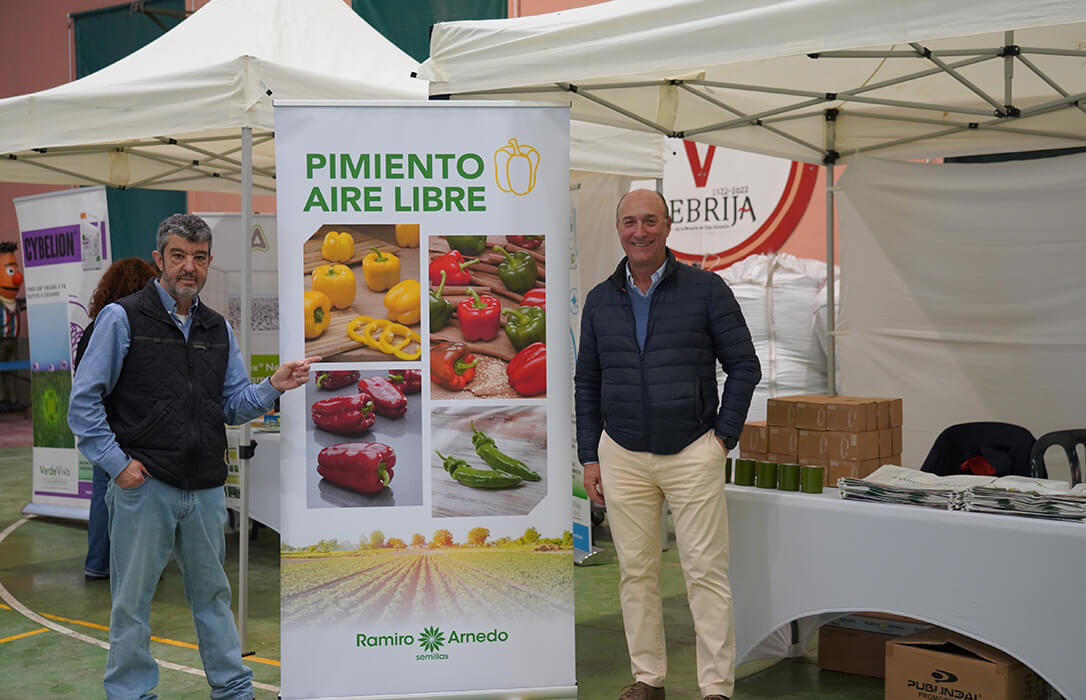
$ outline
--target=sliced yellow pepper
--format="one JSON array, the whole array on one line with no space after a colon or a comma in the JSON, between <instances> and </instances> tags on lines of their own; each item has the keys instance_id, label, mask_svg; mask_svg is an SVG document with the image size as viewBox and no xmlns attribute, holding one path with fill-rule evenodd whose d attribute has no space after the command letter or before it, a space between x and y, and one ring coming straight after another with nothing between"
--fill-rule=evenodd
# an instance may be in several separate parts
<instances>
[{"instance_id":1,"label":"sliced yellow pepper","mask_svg":"<svg viewBox=\"0 0 1086 700\"><path fill-rule=\"evenodd\" d=\"M377 341L381 331L391 322L383 319L376 319L366 316L358 316L349 322L347 328L347 334L351 339L375 349L380 349Z\"/></svg>"},{"instance_id":2,"label":"sliced yellow pepper","mask_svg":"<svg viewBox=\"0 0 1086 700\"><path fill-rule=\"evenodd\" d=\"M324 258L334 262L346 263L354 256L354 240L352 235L347 232L341 232L331 231L326 234L321 247L321 254Z\"/></svg>"},{"instance_id":3,"label":"sliced yellow pepper","mask_svg":"<svg viewBox=\"0 0 1086 700\"><path fill-rule=\"evenodd\" d=\"M408 279L398 283L387 292L384 298L384 302L390 320L407 325L414 325L419 323L421 316L421 309L420 305L421 293L420 283L416 280Z\"/></svg>"},{"instance_id":4,"label":"sliced yellow pepper","mask_svg":"<svg viewBox=\"0 0 1086 700\"><path fill-rule=\"evenodd\" d=\"M419 224L395 224L395 239L398 246L408 248L415 248L419 247L420 233L420 228Z\"/></svg>"},{"instance_id":5,"label":"sliced yellow pepper","mask_svg":"<svg viewBox=\"0 0 1086 700\"><path fill-rule=\"evenodd\" d=\"M304 335L307 340L319 337L330 325L332 305L327 295L319 291L305 291L303 296L305 317L304 328Z\"/></svg>"},{"instance_id":6,"label":"sliced yellow pepper","mask_svg":"<svg viewBox=\"0 0 1086 700\"><path fill-rule=\"evenodd\" d=\"M375 247L371 247L372 252L366 255L363 259L362 268L365 281L370 290L377 292L386 291L396 284L400 277L400 261L395 255L383 252Z\"/></svg>"},{"instance_id":7,"label":"sliced yellow pepper","mask_svg":"<svg viewBox=\"0 0 1086 700\"><path fill-rule=\"evenodd\" d=\"M402 360L415 360L421 356L421 338L417 333L403 325L395 323L390 323L381 334L379 338L379 349L386 354L391 354ZM413 343L417 345L417 351L409 351L405 349Z\"/></svg>"},{"instance_id":8,"label":"sliced yellow pepper","mask_svg":"<svg viewBox=\"0 0 1086 700\"><path fill-rule=\"evenodd\" d=\"M322 265L315 268L312 274L312 285L314 290L325 292L335 308L348 308L353 303L356 293L356 282L355 275L349 266L338 264Z\"/></svg>"}]
</instances>

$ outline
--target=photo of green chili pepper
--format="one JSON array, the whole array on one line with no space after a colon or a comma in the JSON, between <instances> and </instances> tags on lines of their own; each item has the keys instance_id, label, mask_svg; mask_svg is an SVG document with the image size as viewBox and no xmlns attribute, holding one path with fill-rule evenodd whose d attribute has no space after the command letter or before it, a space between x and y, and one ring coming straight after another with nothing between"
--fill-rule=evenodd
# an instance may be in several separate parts
<instances>
[{"instance_id":1,"label":"photo of green chili pepper","mask_svg":"<svg viewBox=\"0 0 1086 700\"><path fill-rule=\"evenodd\" d=\"M501 281L510 291L522 294L535 287L538 277L538 268L535 259L525 251L518 251L511 254L500 246L495 245L490 249L504 256L504 260L497 267L498 275Z\"/></svg>"},{"instance_id":2,"label":"photo of green chili pepper","mask_svg":"<svg viewBox=\"0 0 1086 700\"><path fill-rule=\"evenodd\" d=\"M486 249L487 237L484 235L448 235L444 237L448 243L451 249L460 251L462 254L470 256L477 256L483 253Z\"/></svg>"},{"instance_id":3,"label":"photo of green chili pepper","mask_svg":"<svg viewBox=\"0 0 1086 700\"><path fill-rule=\"evenodd\" d=\"M478 455L493 469L517 476L528 481L540 481L542 477L523 462L503 453L498 449L494 440L489 436L475 428L473 420L470 424L473 432L472 442Z\"/></svg>"},{"instance_id":4,"label":"photo of green chili pepper","mask_svg":"<svg viewBox=\"0 0 1086 700\"><path fill-rule=\"evenodd\" d=\"M481 470L470 467L466 460L444 455L439 451L434 451L443 461L443 468L457 481L470 487L491 489L508 488L522 483L521 477L501 471L491 470Z\"/></svg>"}]
</instances>

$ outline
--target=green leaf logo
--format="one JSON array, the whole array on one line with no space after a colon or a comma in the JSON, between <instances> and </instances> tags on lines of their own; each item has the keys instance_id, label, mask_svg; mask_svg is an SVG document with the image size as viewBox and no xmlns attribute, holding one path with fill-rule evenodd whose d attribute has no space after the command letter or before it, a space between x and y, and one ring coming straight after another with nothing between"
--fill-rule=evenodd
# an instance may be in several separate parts
<instances>
[{"instance_id":1,"label":"green leaf logo","mask_svg":"<svg viewBox=\"0 0 1086 700\"><path fill-rule=\"evenodd\" d=\"M419 634L420 646L430 653L435 652L444 646L445 642L445 637L438 627L427 627Z\"/></svg>"}]
</instances>

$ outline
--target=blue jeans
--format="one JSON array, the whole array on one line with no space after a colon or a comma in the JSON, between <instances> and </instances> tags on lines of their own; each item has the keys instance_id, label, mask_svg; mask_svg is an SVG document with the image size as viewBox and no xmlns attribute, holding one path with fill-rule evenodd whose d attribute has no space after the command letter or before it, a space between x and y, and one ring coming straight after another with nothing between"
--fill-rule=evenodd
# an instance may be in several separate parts
<instances>
[{"instance_id":1,"label":"blue jeans","mask_svg":"<svg viewBox=\"0 0 1086 700\"><path fill-rule=\"evenodd\" d=\"M231 593L224 567L226 510L224 492L222 487L191 491L179 489L152 478L134 489L124 489L111 482L106 495L111 536L110 583L113 604L110 625L110 645L104 682L107 698L153 700L158 697L152 692L158 681L158 668L149 648L151 631L149 624L150 605L161 573L172 551L182 571L186 599L193 614L199 649L213 700L247 700L253 697L252 671L241 663L241 646L230 605Z\"/></svg>"},{"instance_id":2,"label":"blue jeans","mask_svg":"<svg viewBox=\"0 0 1086 700\"><path fill-rule=\"evenodd\" d=\"M108 576L110 571L109 560L110 548L108 522L108 512L105 501L105 493L111 480L107 472L97 465L93 465L93 483L88 522L88 549L85 561L85 574L100 577Z\"/></svg>"}]
</instances>

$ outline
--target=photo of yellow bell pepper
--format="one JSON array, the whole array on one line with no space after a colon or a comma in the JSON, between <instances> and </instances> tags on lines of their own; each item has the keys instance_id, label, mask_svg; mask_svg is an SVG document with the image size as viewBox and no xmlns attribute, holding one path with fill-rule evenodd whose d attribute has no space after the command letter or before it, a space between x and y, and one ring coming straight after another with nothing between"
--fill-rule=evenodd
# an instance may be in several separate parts
<instances>
[{"instance_id":1,"label":"photo of yellow bell pepper","mask_svg":"<svg viewBox=\"0 0 1086 700\"><path fill-rule=\"evenodd\" d=\"M408 279L398 283L387 292L384 298L384 304L388 312L388 318L392 321L407 325L414 325L419 323L421 316L421 308L420 304L421 294L420 283L416 280Z\"/></svg>"},{"instance_id":2,"label":"photo of yellow bell pepper","mask_svg":"<svg viewBox=\"0 0 1086 700\"><path fill-rule=\"evenodd\" d=\"M346 263L354 256L354 238L349 232L343 232L329 231L324 238L321 248L321 254L324 258L333 262Z\"/></svg>"},{"instance_id":3,"label":"photo of yellow bell pepper","mask_svg":"<svg viewBox=\"0 0 1086 700\"><path fill-rule=\"evenodd\" d=\"M338 264L322 265L315 268L312 273L312 286L314 290L322 292L330 299L333 307L344 309L350 307L354 300L356 293L356 282L355 275L349 266Z\"/></svg>"},{"instance_id":4,"label":"photo of yellow bell pepper","mask_svg":"<svg viewBox=\"0 0 1086 700\"><path fill-rule=\"evenodd\" d=\"M376 292L386 291L396 284L400 278L400 263L399 258L391 253L385 253L375 247L371 247L372 252L364 256L362 266L364 279L369 289Z\"/></svg>"},{"instance_id":5,"label":"photo of yellow bell pepper","mask_svg":"<svg viewBox=\"0 0 1086 700\"><path fill-rule=\"evenodd\" d=\"M397 246L408 248L415 248L419 247L420 233L420 228L419 224L395 224L395 238Z\"/></svg>"},{"instance_id":6,"label":"photo of yellow bell pepper","mask_svg":"<svg viewBox=\"0 0 1086 700\"><path fill-rule=\"evenodd\" d=\"M331 320L332 305L327 295L320 291L305 291L303 296L305 317L304 328L304 335L307 340L317 338L327 330Z\"/></svg>"}]
</instances>

